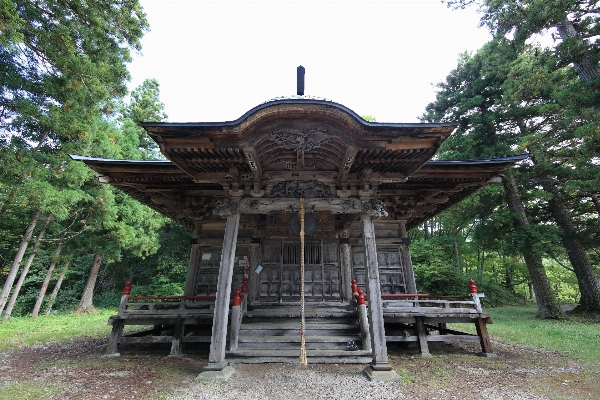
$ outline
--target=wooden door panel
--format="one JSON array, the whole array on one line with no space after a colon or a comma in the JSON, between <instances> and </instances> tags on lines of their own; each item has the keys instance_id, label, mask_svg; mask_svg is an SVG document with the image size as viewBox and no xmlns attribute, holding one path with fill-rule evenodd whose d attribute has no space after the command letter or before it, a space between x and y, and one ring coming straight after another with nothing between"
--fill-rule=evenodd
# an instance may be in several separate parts
<instances>
[{"instance_id":1,"label":"wooden door panel","mask_svg":"<svg viewBox=\"0 0 600 400\"><path fill-rule=\"evenodd\" d=\"M272 241L263 244L263 270L260 275L260 301L267 302L274 301L295 302L300 300L300 246L298 242ZM305 301L309 302L318 301L339 301L341 295L340 284L341 277L339 267L337 242L322 243L318 242L310 242L305 245Z\"/></svg>"},{"instance_id":2,"label":"wooden door panel","mask_svg":"<svg viewBox=\"0 0 600 400\"><path fill-rule=\"evenodd\" d=\"M401 255L399 249L395 248L380 248L377 253L377 259L379 267L379 276L382 294L389 294L406 293L406 288L404 274L404 270ZM354 247L352 254L354 277L357 281L357 285L366 292L366 273L364 263L364 256L362 247Z\"/></svg>"}]
</instances>

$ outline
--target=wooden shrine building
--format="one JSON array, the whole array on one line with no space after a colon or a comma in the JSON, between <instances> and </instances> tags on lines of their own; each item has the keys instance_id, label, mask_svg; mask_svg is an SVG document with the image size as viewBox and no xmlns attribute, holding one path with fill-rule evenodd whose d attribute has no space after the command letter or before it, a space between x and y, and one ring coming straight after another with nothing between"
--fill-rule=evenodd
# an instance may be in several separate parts
<instances>
[{"instance_id":1,"label":"wooden shrine building","mask_svg":"<svg viewBox=\"0 0 600 400\"><path fill-rule=\"evenodd\" d=\"M164 298L130 297L125 291L119 314L111 318L113 329L108 353L116 353L118 343L172 340L172 355L180 354L182 343L207 341L211 343L207 376L224 380L233 371L228 362L271 362L296 360L300 345L300 199L304 199L304 292L308 362L350 362L369 363L364 372L372 379L395 379L395 373L388 363L386 341L416 341L427 355L427 341L481 341L483 353L491 353L485 327L490 315L483 314L476 293L463 299L417 295L406 232L500 178L500 174L524 156L468 161L431 161L441 144L457 126L452 123L378 123L365 121L348 108L334 102L303 96L274 99L254 108L235 121L219 123L146 123L142 125L159 145L165 161L113 160L74 156L99 173L98 179L115 187L194 232L184 296ZM152 335L128 337L121 334L124 324L153 325ZM475 322L479 335L466 335L445 328L447 322ZM352 352L350 340L360 347ZM243 297L232 296L239 289Z\"/></svg>"}]
</instances>

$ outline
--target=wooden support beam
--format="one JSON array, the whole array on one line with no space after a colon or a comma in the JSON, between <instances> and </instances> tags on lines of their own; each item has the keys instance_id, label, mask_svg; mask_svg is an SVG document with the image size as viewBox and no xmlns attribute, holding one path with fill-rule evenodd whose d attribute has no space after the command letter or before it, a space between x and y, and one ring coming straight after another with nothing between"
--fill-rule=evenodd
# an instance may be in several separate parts
<instances>
[{"instance_id":1,"label":"wooden support beam","mask_svg":"<svg viewBox=\"0 0 600 400\"><path fill-rule=\"evenodd\" d=\"M109 339L107 348L106 355L119 356L118 346L119 340L122 336L124 324L122 320L114 321Z\"/></svg>"},{"instance_id":2,"label":"wooden support beam","mask_svg":"<svg viewBox=\"0 0 600 400\"><path fill-rule=\"evenodd\" d=\"M349 244L340 244L340 258L342 277L342 292L343 298L348 304L352 304L353 300L353 296L351 288L352 272L351 248Z\"/></svg>"},{"instance_id":3,"label":"wooden support beam","mask_svg":"<svg viewBox=\"0 0 600 400\"><path fill-rule=\"evenodd\" d=\"M377 208L377 204L371 203L368 213L362 214L362 230L367 287L367 292L369 299L368 312L370 327L372 361L368 366L363 369L363 373L371 380L379 380L392 381L401 379L389 363L388 358L382 304L379 274L373 217L382 215L381 202Z\"/></svg>"},{"instance_id":4,"label":"wooden support beam","mask_svg":"<svg viewBox=\"0 0 600 400\"><path fill-rule=\"evenodd\" d=\"M182 357L183 353L182 352L182 339L184 331L184 321L182 318L178 318L177 322L175 323L170 354L169 357Z\"/></svg>"},{"instance_id":5,"label":"wooden support beam","mask_svg":"<svg viewBox=\"0 0 600 400\"><path fill-rule=\"evenodd\" d=\"M204 371L222 371L227 365L225 358L225 351L227 335L227 328L229 313L229 304L237 238L240 217L238 213L230 209L226 215L227 218L220 265L215 304L215 308L209 357L209 364Z\"/></svg>"},{"instance_id":6,"label":"wooden support beam","mask_svg":"<svg viewBox=\"0 0 600 400\"><path fill-rule=\"evenodd\" d=\"M425 327L423 317L416 317L416 326L417 330L420 349L422 357L429 357L430 355L428 347L427 338L427 331Z\"/></svg>"},{"instance_id":7,"label":"wooden support beam","mask_svg":"<svg viewBox=\"0 0 600 400\"><path fill-rule=\"evenodd\" d=\"M481 355L488 357L490 356L494 356L486 325L486 324L483 318L478 318L475 322L477 333L479 337L482 350Z\"/></svg>"},{"instance_id":8,"label":"wooden support beam","mask_svg":"<svg viewBox=\"0 0 600 400\"><path fill-rule=\"evenodd\" d=\"M369 300L368 310L370 325L370 332L372 344L372 350L373 364L388 364L388 358L385 336L383 312L377 255L373 218L371 215L363 214L362 219L363 237L364 255L367 284L367 293Z\"/></svg>"},{"instance_id":9,"label":"wooden support beam","mask_svg":"<svg viewBox=\"0 0 600 400\"><path fill-rule=\"evenodd\" d=\"M298 210L300 206L299 199L291 198L262 198L258 199L252 198L245 198L240 201L239 206L239 212L246 214L267 214L275 212L284 212L292 210L290 209ZM314 198L312 199L306 199L305 206L307 210L318 212L343 213L361 213L361 202L357 199L323 198Z\"/></svg>"}]
</instances>

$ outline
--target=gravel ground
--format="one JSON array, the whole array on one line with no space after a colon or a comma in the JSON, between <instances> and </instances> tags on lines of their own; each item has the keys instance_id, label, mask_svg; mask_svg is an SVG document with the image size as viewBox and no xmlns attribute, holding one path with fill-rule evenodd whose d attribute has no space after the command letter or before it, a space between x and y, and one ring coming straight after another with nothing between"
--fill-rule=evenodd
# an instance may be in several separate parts
<instances>
[{"instance_id":1,"label":"gravel ground","mask_svg":"<svg viewBox=\"0 0 600 400\"><path fill-rule=\"evenodd\" d=\"M372 399L383 400L406 399L464 399L463 394L453 395L451 387L439 389L437 393L420 395L412 390L407 391L407 385L400 382L371 382L361 374L362 366L352 365L311 365L304 367L297 365L268 364L264 365L240 364L234 366L236 373L228 382L208 383L198 382L168 398L170 400L211 400L215 399L232 400L244 399L253 400L271 399L275 400L350 399ZM507 399L524 400L550 399L550 397L512 390L508 387L486 388L472 398L495 400Z\"/></svg>"},{"instance_id":2,"label":"gravel ground","mask_svg":"<svg viewBox=\"0 0 600 400\"><path fill-rule=\"evenodd\" d=\"M268 364L264 365L248 364L234 364L235 372L228 382L208 383L198 382L170 399L195 399L210 400L214 399L235 400L242 398L250 400L269 399L296 399L301 400L324 399L376 399L389 400L406 398L402 393L402 385L394 382L370 382L361 374L362 366L358 365L310 365L306 367L296 365Z\"/></svg>"},{"instance_id":3,"label":"gravel ground","mask_svg":"<svg viewBox=\"0 0 600 400\"><path fill-rule=\"evenodd\" d=\"M309 365L305 368L295 364L234 364L235 372L228 382L201 382L194 380L208 363L208 346L190 346L184 348L185 358L168 358L170 345L130 345L121 347L121 357L103 358L107 340L81 338L77 340L44 345L24 346L0 353L0 399L78 399L142 399L147 400L176 399L286 399L400 399L445 400L468 399L479 400L600 399L600 364L583 363L556 353L520 346L513 343L493 342L497 358L482 358L475 356L479 346L470 344L431 344L430 351L434 357L422 358L416 349L394 344L388 346L390 362L402 377L402 382L371 382L362 375L362 365Z\"/></svg>"}]
</instances>

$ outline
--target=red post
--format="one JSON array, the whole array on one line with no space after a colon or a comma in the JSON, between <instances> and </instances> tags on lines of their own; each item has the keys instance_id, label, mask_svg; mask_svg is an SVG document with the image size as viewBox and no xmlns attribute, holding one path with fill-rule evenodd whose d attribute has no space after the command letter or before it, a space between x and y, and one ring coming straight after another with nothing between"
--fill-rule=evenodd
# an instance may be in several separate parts
<instances>
[{"instance_id":1,"label":"red post","mask_svg":"<svg viewBox=\"0 0 600 400\"><path fill-rule=\"evenodd\" d=\"M358 293L358 288L356 283L356 279L352 279L351 282L351 287L352 293Z\"/></svg>"},{"instance_id":2,"label":"red post","mask_svg":"<svg viewBox=\"0 0 600 400\"><path fill-rule=\"evenodd\" d=\"M122 295L130 295L132 282L131 281L127 281L124 288Z\"/></svg>"},{"instance_id":3,"label":"red post","mask_svg":"<svg viewBox=\"0 0 600 400\"><path fill-rule=\"evenodd\" d=\"M248 280L250 280L246 277L244 277L242 281L241 289L241 293L244 294L246 294L248 291Z\"/></svg>"},{"instance_id":4,"label":"red post","mask_svg":"<svg viewBox=\"0 0 600 400\"><path fill-rule=\"evenodd\" d=\"M362 289L358 289L358 294L357 303L360 307L360 305L365 305L365 300L364 293Z\"/></svg>"},{"instance_id":5,"label":"red post","mask_svg":"<svg viewBox=\"0 0 600 400\"><path fill-rule=\"evenodd\" d=\"M469 282L470 293L472 294L476 294L478 293L478 289L477 288L474 280L472 278Z\"/></svg>"},{"instance_id":6,"label":"red post","mask_svg":"<svg viewBox=\"0 0 600 400\"><path fill-rule=\"evenodd\" d=\"M241 304L241 295L240 290L236 290L235 293L233 300L233 306L240 306Z\"/></svg>"}]
</instances>

